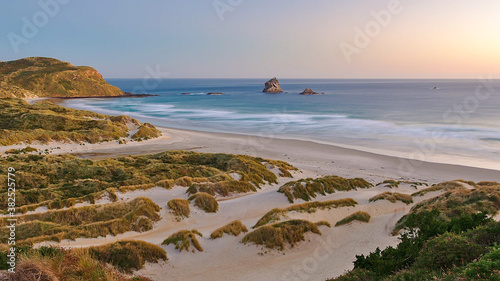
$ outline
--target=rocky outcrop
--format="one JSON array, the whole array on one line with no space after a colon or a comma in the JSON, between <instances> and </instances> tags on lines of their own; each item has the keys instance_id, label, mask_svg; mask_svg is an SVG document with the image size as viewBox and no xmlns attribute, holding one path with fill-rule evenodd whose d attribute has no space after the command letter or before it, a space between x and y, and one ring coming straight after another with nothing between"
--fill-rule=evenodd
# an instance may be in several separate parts
<instances>
[{"instance_id":1,"label":"rocky outcrop","mask_svg":"<svg viewBox=\"0 0 500 281\"><path fill-rule=\"evenodd\" d=\"M283 91L280 86L278 79L275 76L274 78L270 80L265 83L265 87L263 91L265 93L282 93Z\"/></svg>"},{"instance_id":2,"label":"rocky outcrop","mask_svg":"<svg viewBox=\"0 0 500 281\"><path fill-rule=\"evenodd\" d=\"M324 95L324 92L321 93L315 92L312 90L308 88L307 88L301 93L299 94L302 95Z\"/></svg>"},{"instance_id":3,"label":"rocky outcrop","mask_svg":"<svg viewBox=\"0 0 500 281\"><path fill-rule=\"evenodd\" d=\"M60 61L52 58L36 57L31 57L14 61L0 62L0 97L16 97L20 98L39 97L100 97L121 96L125 95L120 89L107 83L103 78L101 74L91 67L83 66L75 66L67 62Z\"/></svg>"},{"instance_id":4,"label":"rocky outcrop","mask_svg":"<svg viewBox=\"0 0 500 281\"><path fill-rule=\"evenodd\" d=\"M212 92L210 93L206 94L208 95L223 95L223 93L217 92Z\"/></svg>"}]
</instances>

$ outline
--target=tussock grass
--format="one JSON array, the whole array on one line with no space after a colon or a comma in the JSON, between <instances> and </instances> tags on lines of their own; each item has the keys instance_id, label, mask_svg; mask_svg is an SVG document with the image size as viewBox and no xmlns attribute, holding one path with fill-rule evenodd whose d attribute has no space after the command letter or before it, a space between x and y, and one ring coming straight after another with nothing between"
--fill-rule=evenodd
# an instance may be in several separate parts
<instances>
[{"instance_id":1,"label":"tussock grass","mask_svg":"<svg viewBox=\"0 0 500 281\"><path fill-rule=\"evenodd\" d=\"M130 274L135 270L139 270L143 268L146 262L152 263L156 263L162 260L167 261L166 251L161 247L142 241L121 241L101 246L89 248L89 252L92 257L102 262L111 264L120 271Z\"/></svg>"},{"instance_id":2,"label":"tussock grass","mask_svg":"<svg viewBox=\"0 0 500 281\"><path fill-rule=\"evenodd\" d=\"M344 225L356 220L357 221L368 223L370 220L371 216L367 213L362 211L358 211L337 222L335 225L336 227L339 226Z\"/></svg>"},{"instance_id":3,"label":"tussock grass","mask_svg":"<svg viewBox=\"0 0 500 281\"><path fill-rule=\"evenodd\" d=\"M184 199L171 199L167 204L171 211L178 219L182 219L184 217L188 218L190 215L190 206L189 208L190 203L188 200Z\"/></svg>"},{"instance_id":4,"label":"tussock grass","mask_svg":"<svg viewBox=\"0 0 500 281\"><path fill-rule=\"evenodd\" d=\"M330 228L331 228L331 224L327 221L323 220L323 221L316 222L315 224L318 226L326 226Z\"/></svg>"},{"instance_id":5,"label":"tussock grass","mask_svg":"<svg viewBox=\"0 0 500 281\"><path fill-rule=\"evenodd\" d=\"M197 193L196 193L190 197L189 196L189 201L194 201L194 205L198 207L208 213L215 213L219 210L219 205L215 198L211 195L207 193L199 192Z\"/></svg>"},{"instance_id":6,"label":"tussock grass","mask_svg":"<svg viewBox=\"0 0 500 281\"><path fill-rule=\"evenodd\" d=\"M147 190L155 187L156 185L152 183L147 183L149 184L140 184L127 186L123 186L119 188L119 191L123 193L139 190Z\"/></svg>"},{"instance_id":7,"label":"tussock grass","mask_svg":"<svg viewBox=\"0 0 500 281\"><path fill-rule=\"evenodd\" d=\"M202 247L196 237L198 236L202 237L202 234L196 230L182 230L173 234L162 242L162 246L163 245L175 244L175 249L178 249L181 253L183 250L190 251L191 245L200 252L204 251ZM194 248L192 251L194 252Z\"/></svg>"},{"instance_id":8,"label":"tussock grass","mask_svg":"<svg viewBox=\"0 0 500 281\"><path fill-rule=\"evenodd\" d=\"M230 235L238 236L239 234L248 232L248 230L246 226L241 223L241 221L237 220L217 229L213 232L211 234L211 239L223 238L224 233Z\"/></svg>"},{"instance_id":9,"label":"tussock grass","mask_svg":"<svg viewBox=\"0 0 500 281\"><path fill-rule=\"evenodd\" d=\"M238 193L242 193L253 192L257 191L257 188L252 184L250 182L238 181L231 179L227 180L213 183L212 182L204 183L196 183L190 186L186 193L193 194L197 192L203 192L208 193L212 195L218 194L222 196L228 196L232 194Z\"/></svg>"},{"instance_id":10,"label":"tussock grass","mask_svg":"<svg viewBox=\"0 0 500 281\"><path fill-rule=\"evenodd\" d=\"M388 192L384 192L384 193L379 194L369 199L369 202L374 202L380 200L387 200L393 203L395 203L398 201L400 201L408 205L409 204L413 203L413 199L411 195L399 193Z\"/></svg>"},{"instance_id":11,"label":"tussock grass","mask_svg":"<svg viewBox=\"0 0 500 281\"><path fill-rule=\"evenodd\" d=\"M382 182L377 184L376 186L382 186L392 188L397 188L401 185L399 184L410 184L411 186L412 187L417 188L420 186L428 186L428 184L423 182L419 182L403 181L390 180L386 180Z\"/></svg>"},{"instance_id":12,"label":"tussock grass","mask_svg":"<svg viewBox=\"0 0 500 281\"><path fill-rule=\"evenodd\" d=\"M148 189L159 185L165 188L170 188L178 178L190 179L192 186L205 183L215 184L212 190L214 194L229 194L235 192L245 192L251 189L255 190L259 187L253 182L271 183L277 176L267 168L271 165L285 169L294 168L283 162L245 156L222 154L207 154L179 151L170 151L157 154L111 158L97 161L81 159L71 155L26 155L22 154L0 157L0 180L6 182L7 171L9 167L15 167L17 184L16 195L16 211L23 214L20 218L18 232L18 241L27 244L45 241L58 241L80 237L98 237L110 234L114 235L128 231L148 231L159 217L156 210L158 206L144 202L132 210L117 201L119 191L123 192ZM191 198L196 205L209 212L217 212L218 204L214 198L203 194L204 190L195 188L195 192L202 193ZM70 208L80 203L96 204L97 200L108 198L112 202L103 206L88 206L84 208ZM0 192L0 208L5 212L8 206L7 190L3 188ZM36 214L26 214L42 207L48 208L47 217ZM4 228L0 233L0 242L8 238ZM231 177L231 173L238 173L241 177L238 182ZM115 122L124 122L128 120L124 116ZM0 219L0 224L6 223Z\"/></svg>"},{"instance_id":13,"label":"tussock grass","mask_svg":"<svg viewBox=\"0 0 500 281\"><path fill-rule=\"evenodd\" d=\"M11 149L6 151L5 153L8 154L25 154L35 152L39 151L38 150L38 149L28 146L26 148L20 149Z\"/></svg>"},{"instance_id":14,"label":"tussock grass","mask_svg":"<svg viewBox=\"0 0 500 281\"><path fill-rule=\"evenodd\" d=\"M55 208L67 199L74 198L82 198L91 203L104 192L113 189L125 191L150 188L159 185L166 188L171 187L174 180L187 181L186 186L193 184L202 185L190 193L199 191L226 196L231 193L240 192L257 191L256 187L253 183L257 178L273 180L273 173L267 169L260 158L246 158L246 162L239 164L241 156L222 154L201 154L192 152L172 151L153 155L146 155L114 158L96 161L82 159L69 155L14 155L0 158L0 178L5 178L8 167L14 167L17 171L18 187L16 197L17 206L48 206L50 202ZM6 190L0 190L0 208L7 209ZM239 181L233 180L229 175L234 172L243 175ZM261 175L244 173L249 170L267 171ZM203 181L212 184L209 188L203 189ZM243 170L236 170L240 166Z\"/></svg>"},{"instance_id":15,"label":"tussock grass","mask_svg":"<svg viewBox=\"0 0 500 281\"><path fill-rule=\"evenodd\" d=\"M161 180L155 183L155 185L166 189L172 189L170 188L174 187L175 181L172 179L169 179L165 180Z\"/></svg>"},{"instance_id":16,"label":"tussock grass","mask_svg":"<svg viewBox=\"0 0 500 281\"><path fill-rule=\"evenodd\" d=\"M358 203L354 200L350 198L343 199L319 202L318 201L312 202L308 202L300 204L292 205L286 208L282 209L277 208L273 209L264 215L252 228L256 228L264 225L278 221L284 216L288 213L293 211L300 212L314 213L319 209L329 209L343 207L352 207L357 205Z\"/></svg>"},{"instance_id":17,"label":"tussock grass","mask_svg":"<svg viewBox=\"0 0 500 281\"><path fill-rule=\"evenodd\" d=\"M17 217L18 221L16 236L18 243L23 244L31 244L46 241L55 241L59 242L63 239L74 239L79 237L92 238L96 238L100 236L115 235L129 231L143 232L152 229L153 223L160 220L159 208L153 201L148 198L143 198L139 197L129 202L123 202L111 204L87 206L83 207L52 211L42 213L26 214ZM0 230L0 243L6 243L9 233L7 229L3 227ZM0 222L1 226L8 225L5 217Z\"/></svg>"},{"instance_id":18,"label":"tussock grass","mask_svg":"<svg viewBox=\"0 0 500 281\"><path fill-rule=\"evenodd\" d=\"M175 179L175 184L180 186L187 187L191 186L193 182L192 178L188 176L185 176L180 178L176 180Z\"/></svg>"},{"instance_id":19,"label":"tussock grass","mask_svg":"<svg viewBox=\"0 0 500 281\"><path fill-rule=\"evenodd\" d=\"M98 260L91 254L89 249L65 249L49 247L42 247L38 249L25 248L19 254L19 258L15 273L10 273L5 271L0 273L0 281L55 281L59 280L78 281L82 280L103 281L152 281L151 279L138 276L130 276L122 274L116 269ZM141 256L148 258L151 255L143 254ZM111 257L115 260L121 258L119 257ZM121 257L126 261L126 257ZM7 254L3 251L2 254Z\"/></svg>"},{"instance_id":20,"label":"tussock grass","mask_svg":"<svg viewBox=\"0 0 500 281\"><path fill-rule=\"evenodd\" d=\"M161 132L155 127L149 123L144 123L144 124L140 126L136 133L131 138L136 140L139 139L146 140L159 137L161 136Z\"/></svg>"},{"instance_id":21,"label":"tussock grass","mask_svg":"<svg viewBox=\"0 0 500 281\"><path fill-rule=\"evenodd\" d=\"M461 184L456 181L450 181L446 182L440 183L419 191L412 194L412 196L423 196L426 194L430 192L439 191L444 190L442 191L447 191L452 190L458 188L463 188L462 184Z\"/></svg>"},{"instance_id":22,"label":"tussock grass","mask_svg":"<svg viewBox=\"0 0 500 281\"><path fill-rule=\"evenodd\" d=\"M478 183L477 185L476 183L472 181L468 181L461 179L455 180L458 182L464 183L471 186L475 188L478 187ZM495 185L494 181L493 183L492 181L493 185Z\"/></svg>"},{"instance_id":23,"label":"tussock grass","mask_svg":"<svg viewBox=\"0 0 500 281\"><path fill-rule=\"evenodd\" d=\"M500 183L491 181L480 181L482 182L478 182L477 185L480 186L500 186Z\"/></svg>"},{"instance_id":24,"label":"tussock grass","mask_svg":"<svg viewBox=\"0 0 500 281\"><path fill-rule=\"evenodd\" d=\"M336 176L328 176L314 179L310 178L289 182L282 186L278 191L285 194L291 204L296 199L302 199L306 201L310 201L317 196L317 194L325 195L334 193L336 191L346 191L361 188L369 188L374 186L362 178L347 179Z\"/></svg>"},{"instance_id":25,"label":"tussock grass","mask_svg":"<svg viewBox=\"0 0 500 281\"><path fill-rule=\"evenodd\" d=\"M262 226L251 232L244 237L242 241L244 243L253 243L259 245L263 245L268 248L272 249L276 248L283 250L288 242L293 248L298 243L305 240L305 233L310 232L322 235L317 225L311 222L304 220L290 220L269 225Z\"/></svg>"}]
</instances>

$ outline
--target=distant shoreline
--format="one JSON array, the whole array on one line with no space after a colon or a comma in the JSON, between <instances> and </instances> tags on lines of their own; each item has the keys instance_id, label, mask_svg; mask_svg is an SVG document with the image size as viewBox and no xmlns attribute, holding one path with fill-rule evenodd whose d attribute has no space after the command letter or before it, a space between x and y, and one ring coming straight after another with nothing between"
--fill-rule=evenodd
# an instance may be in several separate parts
<instances>
[{"instance_id":1,"label":"distant shoreline","mask_svg":"<svg viewBox=\"0 0 500 281\"><path fill-rule=\"evenodd\" d=\"M114 96L82 96L62 97L45 97L43 98L54 99L79 99L98 98L104 98L108 99L115 98L137 98L150 97L157 96L159 95L145 94L140 94L124 93L124 95Z\"/></svg>"},{"instance_id":2,"label":"distant shoreline","mask_svg":"<svg viewBox=\"0 0 500 281\"><path fill-rule=\"evenodd\" d=\"M433 155L433 154L425 155L429 157L423 161L409 160L406 155L411 154L400 151L392 151L385 149L379 149L371 147L362 147L326 141L312 139L282 136L264 137L249 133L245 134L237 132L227 132L204 130L199 130L191 128L171 127L159 124L157 118L149 118L134 116L130 116L142 122L148 122L155 125L156 127L171 130L191 132L196 132L202 134L212 134L216 136L223 135L237 136L241 138L266 140L289 141L310 142L319 145L325 145L342 149L361 152L362 153L377 155L399 159L404 159L408 161L420 163L430 163L442 165L455 165L473 168L489 170L498 172L498 178L500 178L500 166L491 169L490 162L486 161L482 162L460 157L456 159L448 159L444 156ZM76 109L83 109L76 107L72 107L71 103L67 103L61 100L59 105ZM92 111L102 114L111 114L105 110L92 109Z\"/></svg>"}]
</instances>

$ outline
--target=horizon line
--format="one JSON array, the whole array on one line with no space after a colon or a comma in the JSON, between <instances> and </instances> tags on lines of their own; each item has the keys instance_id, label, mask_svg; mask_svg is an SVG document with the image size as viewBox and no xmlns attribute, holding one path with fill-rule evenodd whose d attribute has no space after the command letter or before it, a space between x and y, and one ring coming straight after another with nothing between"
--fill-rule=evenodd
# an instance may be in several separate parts
<instances>
[{"instance_id":1,"label":"horizon line","mask_svg":"<svg viewBox=\"0 0 500 281\"><path fill-rule=\"evenodd\" d=\"M293 79L297 80L301 79L314 80L476 80L482 77L457 78L286 78L288 77L281 78L275 77L278 79L289 80L293 80ZM238 78L216 77L162 77L156 79L187 79L185 80L194 79L224 79L228 80L232 79L236 80L239 79L244 80L242 79L268 80L273 78L251 77L252 78L245 77L247 78ZM105 79L145 79L144 77L140 78L141 77L102 77ZM500 80L500 78L492 78L492 80Z\"/></svg>"}]
</instances>

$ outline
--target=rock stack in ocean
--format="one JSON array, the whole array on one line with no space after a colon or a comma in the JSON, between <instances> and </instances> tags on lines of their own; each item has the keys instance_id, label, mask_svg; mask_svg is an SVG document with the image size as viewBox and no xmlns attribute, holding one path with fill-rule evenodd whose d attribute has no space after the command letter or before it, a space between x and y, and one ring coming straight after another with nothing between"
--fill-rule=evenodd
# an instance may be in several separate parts
<instances>
[{"instance_id":1,"label":"rock stack in ocean","mask_svg":"<svg viewBox=\"0 0 500 281\"><path fill-rule=\"evenodd\" d=\"M308 88L307 88L301 93L299 94L302 95L320 95L318 94L324 95L324 92L321 93L315 92L312 90Z\"/></svg>"},{"instance_id":2,"label":"rock stack in ocean","mask_svg":"<svg viewBox=\"0 0 500 281\"><path fill-rule=\"evenodd\" d=\"M280 86L279 82L275 76L274 78L270 80L265 83L265 87L263 91L265 93L282 93L283 91Z\"/></svg>"}]
</instances>

